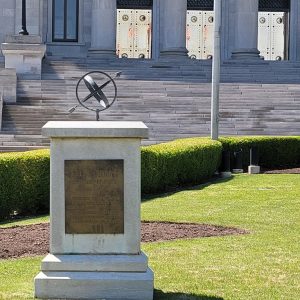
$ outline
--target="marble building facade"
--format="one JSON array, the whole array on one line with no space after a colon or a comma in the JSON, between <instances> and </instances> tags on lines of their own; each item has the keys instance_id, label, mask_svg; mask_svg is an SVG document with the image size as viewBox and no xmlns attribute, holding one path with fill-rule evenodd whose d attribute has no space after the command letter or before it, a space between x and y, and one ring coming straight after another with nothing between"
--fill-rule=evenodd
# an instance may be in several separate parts
<instances>
[{"instance_id":1,"label":"marble building facade","mask_svg":"<svg viewBox=\"0 0 300 300\"><path fill-rule=\"evenodd\" d=\"M27 0L27 28L30 35L38 35L46 46L46 55L73 57L95 56L100 57L116 57L117 39L117 9L144 9L151 10L151 28L147 30L151 35L151 58L155 59L164 58L175 58L180 59L188 57L186 42L187 38L187 10L212 11L214 1L162 0L147 1L143 0L128 1L106 0ZM286 27L285 37L286 59L293 61L300 61L300 0L279 0L275 1L249 0L222 0L222 60L233 59L260 59L258 48L258 11L281 11L286 13L285 23ZM5 42L6 36L17 34L21 28L22 0L0 0L0 43Z\"/></svg>"}]
</instances>

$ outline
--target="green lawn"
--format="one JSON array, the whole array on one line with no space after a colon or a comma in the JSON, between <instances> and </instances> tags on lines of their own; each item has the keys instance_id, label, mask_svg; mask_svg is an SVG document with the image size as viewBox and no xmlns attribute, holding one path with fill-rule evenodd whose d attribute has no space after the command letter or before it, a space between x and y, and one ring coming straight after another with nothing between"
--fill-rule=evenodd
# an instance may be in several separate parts
<instances>
[{"instance_id":1,"label":"green lawn","mask_svg":"<svg viewBox=\"0 0 300 300\"><path fill-rule=\"evenodd\" d=\"M40 223L44 223L49 222L49 216L37 216L39 217L29 218L30 217L17 220L8 221L2 222L0 222L0 228L6 228L14 226L22 226L34 224Z\"/></svg>"},{"instance_id":2,"label":"green lawn","mask_svg":"<svg viewBox=\"0 0 300 300\"><path fill-rule=\"evenodd\" d=\"M300 224L300 175L259 175L253 176L239 175L230 180L221 181L167 195L163 195L143 202L142 207L142 219L147 220L164 220L180 222L198 222L240 227L249 230L251 234L240 236L217 237L143 244L142 248L148 254L151 266L155 273L155 299L172 299L176 300L191 299L266 299L274 300L278 299L291 300L300 299L300 244L299 240ZM24 259L0 261L0 299L30 299L33 291L32 279L38 272L41 258L28 258Z\"/></svg>"}]
</instances>

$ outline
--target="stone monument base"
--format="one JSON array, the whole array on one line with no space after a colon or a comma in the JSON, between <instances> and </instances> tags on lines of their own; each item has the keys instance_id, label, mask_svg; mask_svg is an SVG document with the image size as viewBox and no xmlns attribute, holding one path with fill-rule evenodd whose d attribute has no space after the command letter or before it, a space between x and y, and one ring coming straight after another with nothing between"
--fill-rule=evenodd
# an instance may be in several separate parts
<instances>
[{"instance_id":1,"label":"stone monument base","mask_svg":"<svg viewBox=\"0 0 300 300\"><path fill-rule=\"evenodd\" d=\"M130 300L153 300L153 272L148 266L148 260L146 254L142 253L139 255L55 255L49 254L42 260L41 271L35 278L35 297L43 299L83 299Z\"/></svg>"}]
</instances>

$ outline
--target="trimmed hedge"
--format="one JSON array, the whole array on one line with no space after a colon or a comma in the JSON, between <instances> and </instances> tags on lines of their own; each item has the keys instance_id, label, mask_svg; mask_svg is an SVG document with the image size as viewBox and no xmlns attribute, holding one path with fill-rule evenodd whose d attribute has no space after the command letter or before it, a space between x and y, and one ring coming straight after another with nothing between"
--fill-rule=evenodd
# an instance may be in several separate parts
<instances>
[{"instance_id":1,"label":"trimmed hedge","mask_svg":"<svg viewBox=\"0 0 300 300\"><path fill-rule=\"evenodd\" d=\"M39 213L45 213L49 211L49 191L50 173L49 150L37 150L20 153L6 153L0 154L0 219L9 217L12 212L17 211L18 213L31 215Z\"/></svg>"},{"instance_id":2,"label":"trimmed hedge","mask_svg":"<svg viewBox=\"0 0 300 300\"><path fill-rule=\"evenodd\" d=\"M300 165L300 137L272 137L258 136L256 137L222 137L218 140L222 143L224 150L230 150L233 155L234 150L235 151L242 149L243 153L243 165L248 167L250 158L249 152L251 147L256 146L259 150L259 161L260 165L266 168L287 167L296 167Z\"/></svg>"},{"instance_id":3,"label":"trimmed hedge","mask_svg":"<svg viewBox=\"0 0 300 300\"><path fill-rule=\"evenodd\" d=\"M219 167L222 149L233 152L243 149L244 165L249 166L249 149L253 146L258 146L260 154L260 165L267 168L282 167L292 167L300 165L300 137L222 137L218 143L207 138L198 138L182 139L171 142L150 146L142 147L141 154L142 180L142 192L146 194L166 191L172 187L197 184L212 176ZM8 218L14 212L31 215L39 213L47 213L49 209L50 164L49 150L38 150L20 153L6 153L0 154L0 219Z\"/></svg>"},{"instance_id":4,"label":"trimmed hedge","mask_svg":"<svg viewBox=\"0 0 300 300\"><path fill-rule=\"evenodd\" d=\"M142 193L154 193L166 191L171 187L180 186L199 183L212 176L219 166L222 149L222 146L220 142L212 141L207 138L192 138L188 139L182 139L171 142L155 145L143 147L141 152L142 158Z\"/></svg>"},{"instance_id":5,"label":"trimmed hedge","mask_svg":"<svg viewBox=\"0 0 300 300\"><path fill-rule=\"evenodd\" d=\"M142 193L152 193L165 191L170 187L188 184L198 183L211 176L217 169L220 161L220 157L222 149L221 143L201 138L192 138L146 147L142 147ZM21 153L8 153L0 154L0 219L7 218L15 211L22 214L31 214L49 212L49 189L50 175L49 150L38 150Z\"/></svg>"}]
</instances>

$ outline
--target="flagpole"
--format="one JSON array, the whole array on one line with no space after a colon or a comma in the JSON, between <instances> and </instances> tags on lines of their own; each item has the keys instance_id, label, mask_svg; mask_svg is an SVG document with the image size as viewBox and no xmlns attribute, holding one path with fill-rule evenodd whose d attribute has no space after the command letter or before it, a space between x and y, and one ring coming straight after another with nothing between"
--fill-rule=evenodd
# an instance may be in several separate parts
<instances>
[{"instance_id":1,"label":"flagpole","mask_svg":"<svg viewBox=\"0 0 300 300\"><path fill-rule=\"evenodd\" d=\"M214 47L212 67L212 82L211 105L211 138L214 140L218 140L219 136L219 100L220 78L220 74L221 52L221 47L220 43L221 37L221 28L222 4L222 0L214 0Z\"/></svg>"}]
</instances>

